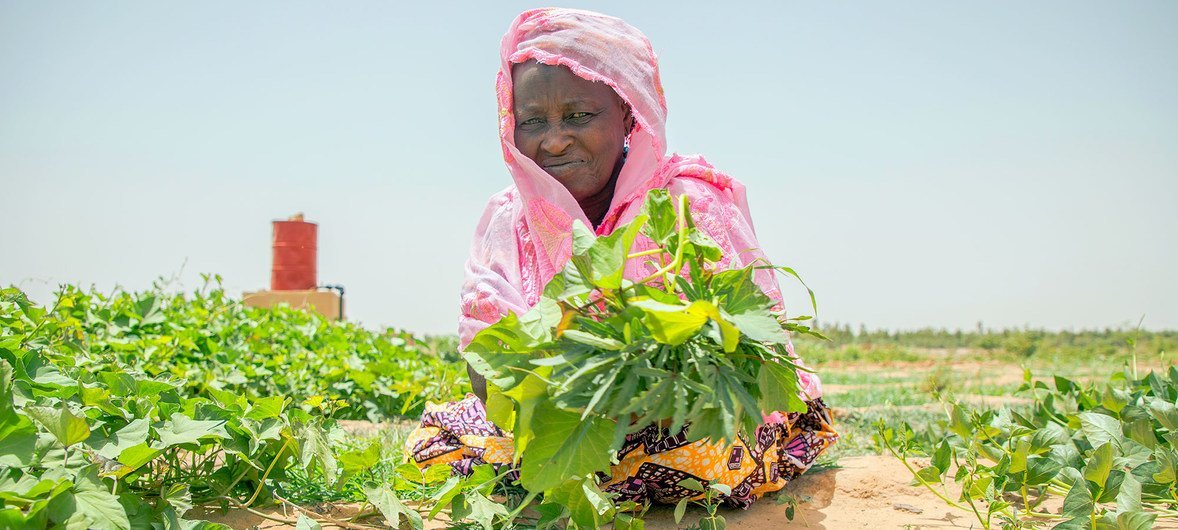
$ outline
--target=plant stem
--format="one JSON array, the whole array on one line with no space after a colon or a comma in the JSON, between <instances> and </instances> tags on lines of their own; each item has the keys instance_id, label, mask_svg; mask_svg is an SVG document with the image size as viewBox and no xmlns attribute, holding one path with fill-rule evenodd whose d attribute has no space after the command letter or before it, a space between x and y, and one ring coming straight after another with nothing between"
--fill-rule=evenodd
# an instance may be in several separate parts
<instances>
[{"instance_id":1,"label":"plant stem","mask_svg":"<svg viewBox=\"0 0 1178 530\"><path fill-rule=\"evenodd\" d=\"M265 485L265 481L277 463L288 446L291 438L287 438L283 445L270 464L259 481L259 483L253 494L245 504L245 506L251 505L256 499Z\"/></svg>"}]
</instances>

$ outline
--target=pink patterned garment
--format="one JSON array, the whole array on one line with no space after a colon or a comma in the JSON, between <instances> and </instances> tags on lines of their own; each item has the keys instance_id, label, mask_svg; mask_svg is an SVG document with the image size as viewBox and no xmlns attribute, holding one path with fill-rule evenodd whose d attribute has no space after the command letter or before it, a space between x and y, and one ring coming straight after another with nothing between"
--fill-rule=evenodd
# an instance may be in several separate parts
<instances>
[{"instance_id":1,"label":"pink patterned garment","mask_svg":"<svg viewBox=\"0 0 1178 530\"><path fill-rule=\"evenodd\" d=\"M500 138L505 161L515 183L490 199L474 236L462 291L459 336L463 348L476 333L509 312L524 313L538 301L544 286L563 266L571 255L571 230L574 219L592 226L571 193L515 147L511 65L533 60L544 64L565 66L581 78L607 84L629 105L637 123L629 138L629 152L617 181L612 203L596 233L603 236L636 217L647 190L665 187L673 196L688 195L694 221L723 248L727 267L742 267L765 257L754 232L743 185L710 165L702 156L666 154L665 125L667 111L655 55L646 36L620 19L587 11L549 8L526 11L516 18L501 42L501 66L497 80ZM755 279L765 292L780 303L781 294L772 271L757 271ZM821 384L816 374L800 372L805 399L821 398ZM649 266L636 259L627 264L626 277L635 281L650 274ZM651 242L640 237L634 250L651 249Z\"/></svg>"}]
</instances>

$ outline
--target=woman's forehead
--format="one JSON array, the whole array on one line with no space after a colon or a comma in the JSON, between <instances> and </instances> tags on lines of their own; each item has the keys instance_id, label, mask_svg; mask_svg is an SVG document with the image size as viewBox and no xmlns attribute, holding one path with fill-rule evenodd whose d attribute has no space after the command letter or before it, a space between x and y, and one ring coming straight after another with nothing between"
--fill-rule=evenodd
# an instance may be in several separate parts
<instances>
[{"instance_id":1,"label":"woman's forehead","mask_svg":"<svg viewBox=\"0 0 1178 530\"><path fill-rule=\"evenodd\" d=\"M613 101L621 102L621 98L607 84L587 80L577 76L569 68L558 65L547 65L532 61L512 65L512 76L514 104L518 109L555 102L563 105L582 103L601 104Z\"/></svg>"}]
</instances>

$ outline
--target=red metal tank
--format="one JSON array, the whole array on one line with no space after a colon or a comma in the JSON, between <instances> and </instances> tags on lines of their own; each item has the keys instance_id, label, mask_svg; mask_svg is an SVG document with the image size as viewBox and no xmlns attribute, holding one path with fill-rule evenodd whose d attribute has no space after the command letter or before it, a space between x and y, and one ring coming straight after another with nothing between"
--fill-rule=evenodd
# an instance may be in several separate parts
<instances>
[{"instance_id":1,"label":"red metal tank","mask_svg":"<svg viewBox=\"0 0 1178 530\"><path fill-rule=\"evenodd\" d=\"M304 221L302 214L298 214L285 221L279 220L273 221L273 255L271 285L271 291L300 290L308 290L317 288L317 224Z\"/></svg>"}]
</instances>

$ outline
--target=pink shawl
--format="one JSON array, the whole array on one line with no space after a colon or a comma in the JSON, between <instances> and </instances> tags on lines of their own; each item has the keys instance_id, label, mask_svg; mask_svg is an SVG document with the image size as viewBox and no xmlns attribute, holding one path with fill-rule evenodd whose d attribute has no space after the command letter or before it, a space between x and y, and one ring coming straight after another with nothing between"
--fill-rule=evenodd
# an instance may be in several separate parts
<instances>
[{"instance_id":1,"label":"pink shawl","mask_svg":"<svg viewBox=\"0 0 1178 530\"><path fill-rule=\"evenodd\" d=\"M701 156L667 155L665 138L666 104L659 78L657 59L645 35L618 18L581 10L548 8L526 11L517 17L501 41L501 65L497 79L500 137L504 158L515 184L490 198L476 230L461 296L460 343L463 348L476 333L510 311L524 313L537 302L545 284L561 269L571 255L571 230L574 219L592 226L571 193L515 147L511 65L533 60L546 64L565 66L581 78L607 84L630 106L637 123L629 138L629 152L616 184L612 203L596 233L604 235L635 217L648 190L666 187L672 196L688 194L694 221L724 249L726 262L720 266L740 267L764 257L755 236L743 184L710 166ZM756 281L770 297L782 301L775 277L770 271L758 271ZM627 264L626 277L636 281L652 272L649 264L636 259ZM811 399L821 395L821 387L815 375L803 372L803 390ZM649 248L650 242L640 237L634 250Z\"/></svg>"}]
</instances>

